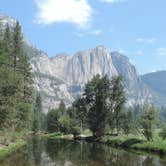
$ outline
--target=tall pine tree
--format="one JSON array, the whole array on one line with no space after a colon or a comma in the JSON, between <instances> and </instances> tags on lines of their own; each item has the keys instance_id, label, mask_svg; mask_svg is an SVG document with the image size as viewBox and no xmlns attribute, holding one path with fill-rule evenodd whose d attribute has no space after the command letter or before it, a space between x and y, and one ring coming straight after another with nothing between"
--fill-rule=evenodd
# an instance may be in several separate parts
<instances>
[{"instance_id":1,"label":"tall pine tree","mask_svg":"<svg viewBox=\"0 0 166 166\"><path fill-rule=\"evenodd\" d=\"M11 34L9 26L7 24L4 34L0 43L0 84L0 128L6 129L11 127L10 124L13 119L14 116L16 111L15 110L15 99L14 94L15 90L14 77L13 69L11 65L12 63L12 43L12 34Z\"/></svg>"},{"instance_id":2,"label":"tall pine tree","mask_svg":"<svg viewBox=\"0 0 166 166\"><path fill-rule=\"evenodd\" d=\"M19 130L29 129L32 115L33 97L33 93L34 89L33 84L33 78L29 61L27 56L24 51L23 44L22 36L21 27L17 21L15 28L11 30L7 24L5 31L0 39L0 96L0 130L11 130L13 134L16 130L21 131Z\"/></svg>"}]
</instances>

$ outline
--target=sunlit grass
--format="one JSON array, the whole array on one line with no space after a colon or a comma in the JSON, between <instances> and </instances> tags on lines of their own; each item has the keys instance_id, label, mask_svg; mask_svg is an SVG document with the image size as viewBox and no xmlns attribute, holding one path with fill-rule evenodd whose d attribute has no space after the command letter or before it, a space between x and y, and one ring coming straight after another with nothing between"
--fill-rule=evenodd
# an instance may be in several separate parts
<instances>
[{"instance_id":1,"label":"sunlit grass","mask_svg":"<svg viewBox=\"0 0 166 166\"><path fill-rule=\"evenodd\" d=\"M128 135L130 136L120 135L115 137L113 136L104 136L98 140L100 141L100 142L109 144L115 146L119 146L128 148L133 149L142 150L150 152L155 152L161 154L162 154L166 153L166 140L164 140L158 135L158 131L155 131L154 134L153 141L147 141L143 136L138 134L139 135Z\"/></svg>"},{"instance_id":2,"label":"sunlit grass","mask_svg":"<svg viewBox=\"0 0 166 166\"><path fill-rule=\"evenodd\" d=\"M0 160L1 160L12 153L16 151L20 148L26 145L27 143L28 142L24 141L20 140L22 141L18 141L7 146L2 147L0 150Z\"/></svg>"}]
</instances>

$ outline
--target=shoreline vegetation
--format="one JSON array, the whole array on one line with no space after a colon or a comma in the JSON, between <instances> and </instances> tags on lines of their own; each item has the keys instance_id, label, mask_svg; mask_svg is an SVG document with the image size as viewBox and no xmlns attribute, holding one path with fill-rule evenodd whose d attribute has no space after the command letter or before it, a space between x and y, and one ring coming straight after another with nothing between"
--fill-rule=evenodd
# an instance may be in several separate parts
<instances>
[{"instance_id":1,"label":"shoreline vegetation","mask_svg":"<svg viewBox=\"0 0 166 166\"><path fill-rule=\"evenodd\" d=\"M26 145L28 143L24 140L19 140L13 143L9 143L11 144L4 146L6 145L0 145L0 161L7 157L8 156L9 156L13 153L20 149L22 147Z\"/></svg>"},{"instance_id":2,"label":"shoreline vegetation","mask_svg":"<svg viewBox=\"0 0 166 166\"><path fill-rule=\"evenodd\" d=\"M166 154L166 141L163 140L156 136L156 137L153 142L152 140L151 142L148 141L144 138L140 136L136 137L138 136L129 135L131 136L117 136L105 135L98 137L82 135L80 135L76 137L75 138L72 134L64 135L63 134L58 132L59 133L55 133L47 134L45 136L50 139L59 139L72 140L76 140L89 142L93 142L103 144L110 146L114 148L121 148L127 150L133 150L136 152L145 152L151 154L156 154L160 156L162 156Z\"/></svg>"},{"instance_id":3,"label":"shoreline vegetation","mask_svg":"<svg viewBox=\"0 0 166 166\"><path fill-rule=\"evenodd\" d=\"M135 136L133 135L125 136L118 135L120 136L105 135L97 137L95 137L90 134L84 134L76 136L75 136L72 134L66 134L68 135L59 132L55 132L53 133L47 133L49 134L41 133L36 133L35 136L39 136L48 138L49 139L64 139L70 141L84 141L89 142L102 144L110 146L114 148L121 148L127 150L132 150L135 152L143 153L154 154L161 156L165 155L166 153L166 141L163 140L156 136L154 140L150 142L141 136ZM25 140L18 140L15 142L7 144L9 145L4 145L0 144L0 161L9 156L12 155L13 152L15 152L24 146L28 144L27 143Z\"/></svg>"},{"instance_id":4,"label":"shoreline vegetation","mask_svg":"<svg viewBox=\"0 0 166 166\"><path fill-rule=\"evenodd\" d=\"M95 75L85 86L84 92L80 98L73 102L72 107L66 108L63 101L60 102L59 108L50 110L47 115L47 132L52 134L47 134L47 137L51 139L83 140L89 142L94 142L109 145L116 148L120 148L145 152L159 154L157 155L162 155L166 154L166 118L161 122L161 114L160 109L152 105L137 106L134 108L125 108L126 99L125 92L123 85L123 77L119 76L115 77L110 80L107 76L101 77L99 75Z\"/></svg>"}]
</instances>

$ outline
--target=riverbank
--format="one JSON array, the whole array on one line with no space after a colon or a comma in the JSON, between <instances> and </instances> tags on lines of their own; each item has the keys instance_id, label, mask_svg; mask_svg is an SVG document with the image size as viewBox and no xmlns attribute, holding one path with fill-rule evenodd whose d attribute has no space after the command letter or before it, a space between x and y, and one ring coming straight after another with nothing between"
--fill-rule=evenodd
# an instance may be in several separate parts
<instances>
[{"instance_id":1,"label":"riverbank","mask_svg":"<svg viewBox=\"0 0 166 166\"><path fill-rule=\"evenodd\" d=\"M14 152L18 150L20 148L26 145L27 143L27 142L23 140L18 140L20 141L17 141L13 143L11 143L7 146L1 145L0 148L0 160L1 160L10 155Z\"/></svg>"},{"instance_id":2,"label":"riverbank","mask_svg":"<svg viewBox=\"0 0 166 166\"><path fill-rule=\"evenodd\" d=\"M132 150L136 150L150 153L154 153L160 155L165 155L166 153L166 141L162 140L158 138L151 142L146 141L145 139L141 137L129 136L121 136L117 137L111 136L104 136L96 138L92 137L88 137L84 138L79 137L76 139L82 139L88 142L95 142L105 144L114 147L120 147L126 149Z\"/></svg>"},{"instance_id":3,"label":"riverbank","mask_svg":"<svg viewBox=\"0 0 166 166\"><path fill-rule=\"evenodd\" d=\"M89 142L94 142L108 145L116 148L119 147L124 149L140 151L145 152L161 155L165 155L166 153L166 140L163 140L159 137L155 136L154 141L150 142L146 141L147 140L143 137L139 136L128 135L130 136L113 136L107 135L99 137L95 137L83 135L74 138L72 135L64 135L61 133L52 133L47 135L47 137L51 139L58 139L77 140L83 140Z\"/></svg>"}]
</instances>

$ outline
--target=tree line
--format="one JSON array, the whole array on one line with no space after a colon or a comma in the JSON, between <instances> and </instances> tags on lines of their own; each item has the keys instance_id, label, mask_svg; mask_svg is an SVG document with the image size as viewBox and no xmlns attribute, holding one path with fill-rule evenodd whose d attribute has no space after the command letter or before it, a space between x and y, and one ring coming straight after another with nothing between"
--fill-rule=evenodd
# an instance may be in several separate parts
<instances>
[{"instance_id":1,"label":"tree line","mask_svg":"<svg viewBox=\"0 0 166 166\"><path fill-rule=\"evenodd\" d=\"M31 72L31 68L28 57L24 51L23 44L23 37L21 27L18 22L17 22L14 28L12 29L7 25L4 33L1 33L0 40L0 131L3 131L4 134L9 133L13 137L15 132L20 132L24 130L29 130L31 126L31 123L33 111L34 95L33 76Z\"/></svg>"},{"instance_id":2,"label":"tree line","mask_svg":"<svg viewBox=\"0 0 166 166\"><path fill-rule=\"evenodd\" d=\"M123 126L124 129L124 122L125 124L125 129L127 133L127 127L130 128L130 122L132 123L132 114L131 109L124 113L124 105L126 100L125 93L122 83L122 77L120 76L114 77L110 80L107 76L101 77L97 75L85 85L84 93L80 98L73 102L72 106L66 109L64 106L62 110L62 106L64 104L62 100L58 109L54 109L49 112L47 116L47 130L50 132L59 131L67 133L72 133L75 135L81 133L85 129L89 129L93 134L93 136L99 136L105 133L109 130L118 135ZM131 116L126 116L130 114Z\"/></svg>"},{"instance_id":3,"label":"tree line","mask_svg":"<svg viewBox=\"0 0 166 166\"><path fill-rule=\"evenodd\" d=\"M141 134L149 141L153 141L154 132L156 128L159 124L158 117L159 109L153 106L146 105L136 109L130 108L126 108L125 103L126 102L125 91L123 85L123 80L122 76L118 76L114 77L110 80L107 76L101 77L97 75L85 85L84 92L80 98L73 102L72 107L66 108L64 103L65 102L61 101L59 108L51 110L47 115L47 132L61 132L66 134L71 133L75 136L82 134L85 129L89 129L92 133L94 137L105 135L105 134L110 135L117 136L121 134L125 135L134 134ZM164 126L159 134L164 140L166 137L166 129Z\"/></svg>"}]
</instances>

